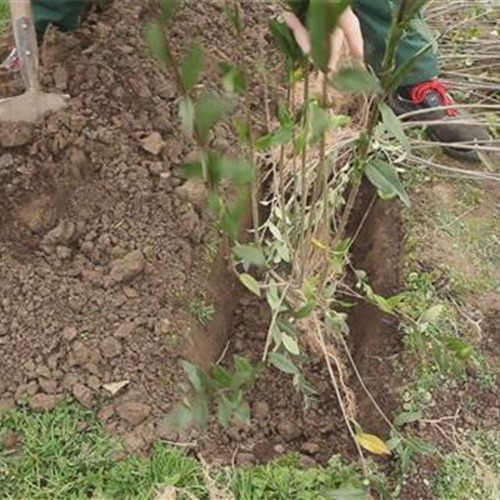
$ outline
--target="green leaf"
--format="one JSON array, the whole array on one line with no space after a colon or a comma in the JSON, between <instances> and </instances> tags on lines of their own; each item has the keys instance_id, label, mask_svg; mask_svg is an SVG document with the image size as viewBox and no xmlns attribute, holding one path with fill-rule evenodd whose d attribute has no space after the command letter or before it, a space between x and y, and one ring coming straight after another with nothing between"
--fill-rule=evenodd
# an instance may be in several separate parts
<instances>
[{"instance_id":1,"label":"green leaf","mask_svg":"<svg viewBox=\"0 0 500 500\"><path fill-rule=\"evenodd\" d=\"M209 178L212 186L219 186L223 177L223 158L221 154L216 151L210 150L205 150L204 157Z\"/></svg>"},{"instance_id":2,"label":"green leaf","mask_svg":"<svg viewBox=\"0 0 500 500\"><path fill-rule=\"evenodd\" d=\"M269 355L269 359L272 365L281 371L292 375L296 375L300 373L298 367L291 361L289 357L279 353L274 352Z\"/></svg>"},{"instance_id":3,"label":"green leaf","mask_svg":"<svg viewBox=\"0 0 500 500\"><path fill-rule=\"evenodd\" d=\"M386 443L389 450L392 451L396 450L400 445L402 442L402 440L400 436L399 435L395 435L390 439Z\"/></svg>"},{"instance_id":4,"label":"green leaf","mask_svg":"<svg viewBox=\"0 0 500 500\"><path fill-rule=\"evenodd\" d=\"M182 361L181 365L182 365L183 369L191 384L196 392L202 392L203 390L202 374L202 370L197 366L193 364L186 361Z\"/></svg>"},{"instance_id":5,"label":"green leaf","mask_svg":"<svg viewBox=\"0 0 500 500\"><path fill-rule=\"evenodd\" d=\"M244 286L258 297L260 298L261 296L261 291L259 285L259 284L251 275L244 273L246 274L241 274L239 275L239 279Z\"/></svg>"},{"instance_id":6,"label":"green leaf","mask_svg":"<svg viewBox=\"0 0 500 500\"><path fill-rule=\"evenodd\" d=\"M439 450L432 444L424 441L418 438L409 438L405 440L405 441L408 446L412 451L416 453L427 454L435 453Z\"/></svg>"},{"instance_id":7,"label":"green leaf","mask_svg":"<svg viewBox=\"0 0 500 500\"><path fill-rule=\"evenodd\" d=\"M202 144L206 144L208 140L210 130L229 113L234 109L234 102L226 97L222 97L206 93L204 93L200 98L195 107L195 124L199 139Z\"/></svg>"},{"instance_id":8,"label":"green leaf","mask_svg":"<svg viewBox=\"0 0 500 500\"><path fill-rule=\"evenodd\" d=\"M441 316L444 311L444 305L439 304L434 306L433 306L424 312L421 317L419 321L420 324L432 324L436 323Z\"/></svg>"},{"instance_id":9,"label":"green leaf","mask_svg":"<svg viewBox=\"0 0 500 500\"><path fill-rule=\"evenodd\" d=\"M161 0L161 5L162 19L165 21L169 21L174 16L175 12L179 6L180 0Z\"/></svg>"},{"instance_id":10,"label":"green leaf","mask_svg":"<svg viewBox=\"0 0 500 500\"><path fill-rule=\"evenodd\" d=\"M308 397L312 397L318 394L313 385L301 374L294 376L296 384L296 385L301 393Z\"/></svg>"},{"instance_id":11,"label":"green leaf","mask_svg":"<svg viewBox=\"0 0 500 500\"><path fill-rule=\"evenodd\" d=\"M203 68L203 50L201 46L197 44L192 47L186 57L182 62L180 70L181 77L186 91L190 92L198 82Z\"/></svg>"},{"instance_id":12,"label":"green leaf","mask_svg":"<svg viewBox=\"0 0 500 500\"><path fill-rule=\"evenodd\" d=\"M325 496L331 500L370 500L367 492L361 489L346 487L348 488L343 488L327 492Z\"/></svg>"},{"instance_id":13,"label":"green leaf","mask_svg":"<svg viewBox=\"0 0 500 500\"><path fill-rule=\"evenodd\" d=\"M186 134L189 138L193 137L194 130L195 124L195 108L191 99L187 96L181 99L179 105L179 115L181 120L182 126Z\"/></svg>"},{"instance_id":14,"label":"green leaf","mask_svg":"<svg viewBox=\"0 0 500 500\"><path fill-rule=\"evenodd\" d=\"M241 20L238 11L238 5L233 5L228 2L224 2L223 7L224 12L228 20L237 34L240 32L242 28Z\"/></svg>"},{"instance_id":15,"label":"green leaf","mask_svg":"<svg viewBox=\"0 0 500 500\"><path fill-rule=\"evenodd\" d=\"M279 128L278 131L266 135L261 137L255 142L255 146L257 150L262 151L268 150L272 148L277 145L285 144L291 142L293 138L293 125L287 124Z\"/></svg>"},{"instance_id":16,"label":"green leaf","mask_svg":"<svg viewBox=\"0 0 500 500\"><path fill-rule=\"evenodd\" d=\"M248 184L254 181L255 177L255 167L249 160L243 157L237 157L223 156L220 161L220 171L223 178L230 180L236 185Z\"/></svg>"},{"instance_id":17,"label":"green leaf","mask_svg":"<svg viewBox=\"0 0 500 500\"><path fill-rule=\"evenodd\" d=\"M349 334L349 327L347 321L347 315L344 313L339 313L335 311L328 311L325 318L326 326L334 333L340 332L340 333L345 335Z\"/></svg>"},{"instance_id":18,"label":"green leaf","mask_svg":"<svg viewBox=\"0 0 500 500\"><path fill-rule=\"evenodd\" d=\"M412 423L416 422L422 419L422 413L420 412L404 412L397 416L394 421L394 425L398 427Z\"/></svg>"},{"instance_id":19,"label":"green leaf","mask_svg":"<svg viewBox=\"0 0 500 500\"><path fill-rule=\"evenodd\" d=\"M152 21L146 25L143 36L152 56L165 68L167 64L168 56L167 47L165 41L165 36L163 32L163 29L160 23L156 21Z\"/></svg>"},{"instance_id":20,"label":"green leaf","mask_svg":"<svg viewBox=\"0 0 500 500\"><path fill-rule=\"evenodd\" d=\"M243 265L248 269L252 265L256 266L261 268L266 267L266 260L263 252L261 248L254 245L242 245L238 244L233 248L233 252L235 256L239 259L243 261Z\"/></svg>"},{"instance_id":21,"label":"green leaf","mask_svg":"<svg viewBox=\"0 0 500 500\"><path fill-rule=\"evenodd\" d=\"M212 372L212 377L219 387L223 388L227 388L231 386L232 382L232 377L228 370L220 365L217 365L212 368L211 374Z\"/></svg>"},{"instance_id":22,"label":"green leaf","mask_svg":"<svg viewBox=\"0 0 500 500\"><path fill-rule=\"evenodd\" d=\"M246 144L250 144L251 140L250 128L248 122L240 118L235 117L233 121L238 137L240 141Z\"/></svg>"},{"instance_id":23,"label":"green leaf","mask_svg":"<svg viewBox=\"0 0 500 500\"><path fill-rule=\"evenodd\" d=\"M365 174L370 181L378 190L380 196L384 199L390 199L397 196L406 206L410 207L410 200L399 178L399 176L394 166L385 161L378 159L373 159L365 166Z\"/></svg>"},{"instance_id":24,"label":"green leaf","mask_svg":"<svg viewBox=\"0 0 500 500\"><path fill-rule=\"evenodd\" d=\"M229 63L221 62L219 65L219 71L221 75L222 79L223 86L226 91L232 93L236 93L243 94L246 90L247 86L244 72L238 67Z\"/></svg>"},{"instance_id":25,"label":"green leaf","mask_svg":"<svg viewBox=\"0 0 500 500\"><path fill-rule=\"evenodd\" d=\"M310 0L308 16L308 26L311 39L311 55L315 64L323 73L327 73L330 60L331 50L331 36L337 27L341 16L349 4L349 0Z\"/></svg>"},{"instance_id":26,"label":"green leaf","mask_svg":"<svg viewBox=\"0 0 500 500\"><path fill-rule=\"evenodd\" d=\"M465 360L471 357L472 353L472 348L469 344L458 338L450 336L446 337L446 343L449 349L453 351L459 359Z\"/></svg>"},{"instance_id":27,"label":"green leaf","mask_svg":"<svg viewBox=\"0 0 500 500\"><path fill-rule=\"evenodd\" d=\"M282 336L282 342L287 351L291 354L297 356L300 354L300 349L298 343L295 338L287 334L283 333Z\"/></svg>"},{"instance_id":28,"label":"green leaf","mask_svg":"<svg viewBox=\"0 0 500 500\"><path fill-rule=\"evenodd\" d=\"M280 328L287 333L292 336L299 336L301 332L300 331L297 327L288 320L283 318L279 318L277 322Z\"/></svg>"},{"instance_id":29,"label":"green leaf","mask_svg":"<svg viewBox=\"0 0 500 500\"><path fill-rule=\"evenodd\" d=\"M253 366L247 358L243 356L234 355L234 372L235 374L233 378L234 379L232 386L234 388L238 388L245 383L250 382L258 372L259 368L257 365L257 367Z\"/></svg>"},{"instance_id":30,"label":"green leaf","mask_svg":"<svg viewBox=\"0 0 500 500\"><path fill-rule=\"evenodd\" d=\"M395 114L391 108L385 103L380 103L379 108L382 118L382 120L386 128L401 144L407 152L410 152L411 148L410 142L403 129L401 121Z\"/></svg>"},{"instance_id":31,"label":"green leaf","mask_svg":"<svg viewBox=\"0 0 500 500\"><path fill-rule=\"evenodd\" d=\"M321 107L317 103L313 103L310 107L310 112L309 116L311 128L309 141L313 144L318 142L322 139L323 134L327 132L332 123L329 112Z\"/></svg>"},{"instance_id":32,"label":"green leaf","mask_svg":"<svg viewBox=\"0 0 500 500\"><path fill-rule=\"evenodd\" d=\"M273 20L269 22L269 28L276 43L288 60L291 65L297 65L301 64L305 61L305 57L286 24L277 20Z\"/></svg>"},{"instance_id":33,"label":"green leaf","mask_svg":"<svg viewBox=\"0 0 500 500\"><path fill-rule=\"evenodd\" d=\"M250 412L250 407L247 401L242 401L234 411L235 415L240 421L245 423L249 421L251 413Z\"/></svg>"},{"instance_id":34,"label":"green leaf","mask_svg":"<svg viewBox=\"0 0 500 500\"><path fill-rule=\"evenodd\" d=\"M186 164L181 167L181 171L183 176L186 178L197 178L202 179L203 177L203 171L201 162L194 162L192 163Z\"/></svg>"},{"instance_id":35,"label":"green leaf","mask_svg":"<svg viewBox=\"0 0 500 500\"><path fill-rule=\"evenodd\" d=\"M280 305L281 302L280 297L278 290L278 287L274 284L268 288L266 292L266 298L269 305L272 311L276 311Z\"/></svg>"},{"instance_id":36,"label":"green leaf","mask_svg":"<svg viewBox=\"0 0 500 500\"><path fill-rule=\"evenodd\" d=\"M192 414L191 409L184 404L178 404L166 415L165 420L166 425L176 429L184 429L188 427L193 424L193 418Z\"/></svg>"},{"instance_id":37,"label":"green leaf","mask_svg":"<svg viewBox=\"0 0 500 500\"><path fill-rule=\"evenodd\" d=\"M217 415L219 423L224 427L228 426L230 422L233 406L231 402L223 395L222 395L218 402L217 409Z\"/></svg>"},{"instance_id":38,"label":"green leaf","mask_svg":"<svg viewBox=\"0 0 500 500\"><path fill-rule=\"evenodd\" d=\"M210 413L208 401L206 397L198 397L193 403L191 408L193 420L194 424L200 427L204 427L208 422Z\"/></svg>"},{"instance_id":39,"label":"green leaf","mask_svg":"<svg viewBox=\"0 0 500 500\"><path fill-rule=\"evenodd\" d=\"M223 199L218 200L222 206L220 210L220 219L221 227L226 234L235 242L238 238L240 233L242 217L246 212L248 205L248 189L239 188L236 200L230 208L224 203Z\"/></svg>"},{"instance_id":40,"label":"green leaf","mask_svg":"<svg viewBox=\"0 0 500 500\"><path fill-rule=\"evenodd\" d=\"M352 94L377 93L381 91L380 81L372 74L364 70L357 69L355 68L345 67L336 72L329 80L330 84L336 89L343 93Z\"/></svg>"},{"instance_id":41,"label":"green leaf","mask_svg":"<svg viewBox=\"0 0 500 500\"><path fill-rule=\"evenodd\" d=\"M311 315L314 310L316 306L316 302L314 301L310 301L312 302L309 302L303 307L297 311L296 311L292 313L293 317L299 320L304 319Z\"/></svg>"}]
</instances>

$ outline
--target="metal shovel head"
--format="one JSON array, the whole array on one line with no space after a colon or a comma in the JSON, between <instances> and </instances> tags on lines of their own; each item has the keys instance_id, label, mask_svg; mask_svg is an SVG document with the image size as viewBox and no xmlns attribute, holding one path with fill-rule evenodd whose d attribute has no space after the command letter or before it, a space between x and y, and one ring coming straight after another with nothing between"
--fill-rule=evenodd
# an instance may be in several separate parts
<instances>
[{"instance_id":1,"label":"metal shovel head","mask_svg":"<svg viewBox=\"0 0 500 500\"><path fill-rule=\"evenodd\" d=\"M19 96L0 100L0 121L5 122L35 122L48 113L59 111L67 105L69 96L58 94L50 94L39 92L27 92Z\"/></svg>"}]
</instances>

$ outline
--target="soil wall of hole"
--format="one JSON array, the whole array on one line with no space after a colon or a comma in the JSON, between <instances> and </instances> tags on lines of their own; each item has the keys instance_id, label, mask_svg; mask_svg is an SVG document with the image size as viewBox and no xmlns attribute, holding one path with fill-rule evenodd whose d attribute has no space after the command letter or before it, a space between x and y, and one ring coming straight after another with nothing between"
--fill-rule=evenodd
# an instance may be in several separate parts
<instances>
[{"instance_id":1,"label":"soil wall of hole","mask_svg":"<svg viewBox=\"0 0 500 500\"><path fill-rule=\"evenodd\" d=\"M397 202L380 200L371 186L365 184L358 199L358 203L350 224L350 235L357 235L353 248L353 265L355 269L366 271L371 285L376 293L385 297L390 297L400 292L402 284L404 255L404 236ZM367 387L384 412L390 419L396 403L397 382L391 360L401 350L401 339L398 322L395 317L385 314L377 307L363 300L359 300L349 312L349 319L354 360ZM383 435L387 432L388 428L383 418L376 409L357 378L352 382L356 392L360 421L367 430Z\"/></svg>"}]
</instances>

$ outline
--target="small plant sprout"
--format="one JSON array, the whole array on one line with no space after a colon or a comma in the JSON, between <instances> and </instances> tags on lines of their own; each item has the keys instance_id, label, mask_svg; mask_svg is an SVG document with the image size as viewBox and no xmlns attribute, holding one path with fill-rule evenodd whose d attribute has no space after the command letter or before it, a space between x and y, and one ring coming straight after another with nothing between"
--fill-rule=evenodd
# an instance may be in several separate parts
<instances>
[{"instance_id":1,"label":"small plant sprout","mask_svg":"<svg viewBox=\"0 0 500 500\"><path fill-rule=\"evenodd\" d=\"M184 401L176 405L172 411L167 417L167 422L177 428L185 428L193 425L202 427L207 425L213 407L219 423L226 428L234 418L242 422L248 422L250 418L250 408L244 397L244 389L253 382L259 371L259 367L252 366L245 357L234 356L232 370L216 365L208 373L197 366L185 361L182 364L189 384L184 388L185 396Z\"/></svg>"},{"instance_id":2,"label":"small plant sprout","mask_svg":"<svg viewBox=\"0 0 500 500\"><path fill-rule=\"evenodd\" d=\"M201 326L206 327L213 319L216 312L214 306L206 303L203 299L199 298L195 298L190 302L189 307L189 311L191 315Z\"/></svg>"}]
</instances>

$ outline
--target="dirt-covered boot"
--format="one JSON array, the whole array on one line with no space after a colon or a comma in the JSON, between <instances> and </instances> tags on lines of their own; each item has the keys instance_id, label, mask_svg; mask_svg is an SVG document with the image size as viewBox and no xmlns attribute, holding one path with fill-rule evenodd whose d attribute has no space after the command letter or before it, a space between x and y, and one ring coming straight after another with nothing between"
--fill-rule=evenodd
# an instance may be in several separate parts
<instances>
[{"instance_id":1,"label":"dirt-covered boot","mask_svg":"<svg viewBox=\"0 0 500 500\"><path fill-rule=\"evenodd\" d=\"M443 84L438 78L407 87L402 87L390 96L389 104L397 115L422 110L429 110L428 112L415 114L411 119L430 122L427 126L427 132L431 139L442 144L443 150L450 156L463 160L472 161L479 161L479 157L474 147L476 145L487 146L491 138L485 125L478 122L467 112L453 107L454 102Z\"/></svg>"}]
</instances>

